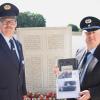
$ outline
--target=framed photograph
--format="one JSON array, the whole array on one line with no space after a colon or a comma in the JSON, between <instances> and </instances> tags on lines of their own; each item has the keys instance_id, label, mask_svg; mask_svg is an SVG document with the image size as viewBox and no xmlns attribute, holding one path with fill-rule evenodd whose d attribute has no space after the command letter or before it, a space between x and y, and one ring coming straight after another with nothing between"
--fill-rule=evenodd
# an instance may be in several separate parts
<instances>
[{"instance_id":1,"label":"framed photograph","mask_svg":"<svg viewBox=\"0 0 100 100\"><path fill-rule=\"evenodd\" d=\"M57 77L56 84L56 89L57 99L61 99L74 98L78 98L79 96L80 88L79 75L78 70L72 70L68 71L64 71L60 73Z\"/></svg>"},{"instance_id":2,"label":"framed photograph","mask_svg":"<svg viewBox=\"0 0 100 100\"><path fill-rule=\"evenodd\" d=\"M80 89L79 73L79 72L78 68L77 70L78 66L78 62L76 58L70 58L66 59L59 59L58 62L58 66L60 70L60 72L58 76L57 75L56 86L57 99L62 99L73 98L77 98L79 97Z\"/></svg>"}]
</instances>

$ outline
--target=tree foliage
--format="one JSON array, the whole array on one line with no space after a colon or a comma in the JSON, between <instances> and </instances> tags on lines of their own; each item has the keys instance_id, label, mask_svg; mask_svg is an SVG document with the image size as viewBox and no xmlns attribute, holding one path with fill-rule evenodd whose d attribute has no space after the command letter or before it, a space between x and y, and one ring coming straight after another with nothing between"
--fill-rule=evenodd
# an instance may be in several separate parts
<instances>
[{"instance_id":1,"label":"tree foliage","mask_svg":"<svg viewBox=\"0 0 100 100\"><path fill-rule=\"evenodd\" d=\"M79 30L79 29L76 25L72 24L67 25L72 27L72 31L78 32Z\"/></svg>"},{"instance_id":2,"label":"tree foliage","mask_svg":"<svg viewBox=\"0 0 100 100\"><path fill-rule=\"evenodd\" d=\"M46 26L46 22L44 18L41 14L36 14L28 12L23 12L25 13L20 13L17 19L17 23L18 25L16 26L21 27L45 27Z\"/></svg>"}]
</instances>

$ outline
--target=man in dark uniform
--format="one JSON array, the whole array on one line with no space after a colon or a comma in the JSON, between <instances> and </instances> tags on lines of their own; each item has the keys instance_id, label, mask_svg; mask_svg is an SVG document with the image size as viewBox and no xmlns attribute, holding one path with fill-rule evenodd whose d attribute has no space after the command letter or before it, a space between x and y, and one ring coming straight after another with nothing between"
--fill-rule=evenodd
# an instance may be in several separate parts
<instances>
[{"instance_id":1,"label":"man in dark uniform","mask_svg":"<svg viewBox=\"0 0 100 100\"><path fill-rule=\"evenodd\" d=\"M78 61L78 65L80 80L80 85L81 89L80 96L78 99L79 100L100 100L100 19L96 18L97 17L88 16L84 18L83 18L81 22L80 23L80 28L84 31L82 32L84 37L85 41L86 44L84 48L78 50L76 54L76 58ZM55 74L59 73L59 69L57 68L55 68L54 71ZM70 100L77 100L75 99L67 99Z\"/></svg>"},{"instance_id":2,"label":"man in dark uniform","mask_svg":"<svg viewBox=\"0 0 100 100\"><path fill-rule=\"evenodd\" d=\"M10 3L5 3L0 6L0 100L22 100L24 98L25 100L27 92L26 91L25 76L24 61L22 49L22 46L19 41L14 38L13 35L15 31L17 24L16 16L17 17L19 13L19 12L18 8L14 5Z\"/></svg>"},{"instance_id":3,"label":"man in dark uniform","mask_svg":"<svg viewBox=\"0 0 100 100\"><path fill-rule=\"evenodd\" d=\"M97 17L88 16L84 18L83 18L81 22L80 23L80 27L83 31L83 33L86 45L85 46L85 47L77 51L76 56L77 59L79 64L78 69L79 67L80 75L80 81L81 91L79 100L100 100L100 76L99 78L100 74L100 19L96 18Z\"/></svg>"}]
</instances>

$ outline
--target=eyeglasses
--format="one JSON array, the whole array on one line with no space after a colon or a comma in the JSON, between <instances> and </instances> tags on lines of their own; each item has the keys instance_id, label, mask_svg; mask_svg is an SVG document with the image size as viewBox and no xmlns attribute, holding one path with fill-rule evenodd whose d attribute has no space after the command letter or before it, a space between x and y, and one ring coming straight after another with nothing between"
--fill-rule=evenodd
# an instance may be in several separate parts
<instances>
[{"instance_id":1,"label":"eyeglasses","mask_svg":"<svg viewBox=\"0 0 100 100\"><path fill-rule=\"evenodd\" d=\"M5 25L9 24L14 25L16 24L16 19L5 19L1 20L2 24Z\"/></svg>"}]
</instances>

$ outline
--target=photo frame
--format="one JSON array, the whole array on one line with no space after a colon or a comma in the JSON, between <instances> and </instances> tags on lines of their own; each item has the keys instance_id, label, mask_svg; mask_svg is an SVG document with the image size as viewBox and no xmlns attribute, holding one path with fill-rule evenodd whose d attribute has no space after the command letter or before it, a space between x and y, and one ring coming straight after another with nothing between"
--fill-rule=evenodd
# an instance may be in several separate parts
<instances>
[{"instance_id":1,"label":"photo frame","mask_svg":"<svg viewBox=\"0 0 100 100\"><path fill-rule=\"evenodd\" d=\"M78 60L75 58L70 58L66 59L59 59L58 62L58 66L60 70L61 71L62 71L62 67L65 67L69 69L76 70L78 67Z\"/></svg>"}]
</instances>

